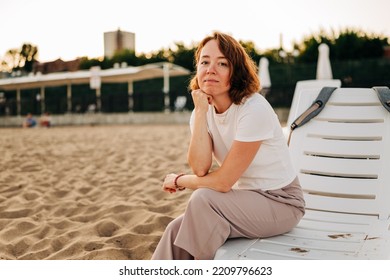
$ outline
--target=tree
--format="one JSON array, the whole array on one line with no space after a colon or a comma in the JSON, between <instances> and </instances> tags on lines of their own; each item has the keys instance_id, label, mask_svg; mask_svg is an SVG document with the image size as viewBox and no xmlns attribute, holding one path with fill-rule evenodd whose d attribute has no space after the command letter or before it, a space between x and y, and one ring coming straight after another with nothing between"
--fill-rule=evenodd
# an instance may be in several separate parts
<instances>
[{"instance_id":1,"label":"tree","mask_svg":"<svg viewBox=\"0 0 390 280\"><path fill-rule=\"evenodd\" d=\"M162 49L158 51L150 54L143 54L143 53L138 56L138 58L140 61L141 65L144 65L150 63L165 62L169 61L169 51L164 49Z\"/></svg>"},{"instance_id":2,"label":"tree","mask_svg":"<svg viewBox=\"0 0 390 280\"><path fill-rule=\"evenodd\" d=\"M140 65L139 64L139 61L136 55L134 50L127 49L123 49L116 52L114 54L111 60L112 60L113 64L118 63L127 63L127 65L136 66Z\"/></svg>"},{"instance_id":3,"label":"tree","mask_svg":"<svg viewBox=\"0 0 390 280\"><path fill-rule=\"evenodd\" d=\"M384 48L385 46L389 45L388 38L373 34L367 34L363 31L350 29L344 29L338 35L335 31L330 34L326 34L322 29L319 34L315 34L305 38L302 43L298 44L300 52L298 59L299 62L316 62L318 58L318 46L322 43L328 44L330 51L330 58L337 60L357 59L370 58L378 58L383 56Z\"/></svg>"},{"instance_id":4,"label":"tree","mask_svg":"<svg viewBox=\"0 0 390 280\"><path fill-rule=\"evenodd\" d=\"M19 61L19 65L18 65L24 72L28 73L32 72L33 68L33 65L36 60L35 59L38 53L38 48L29 43L26 43L22 45L20 52Z\"/></svg>"},{"instance_id":5,"label":"tree","mask_svg":"<svg viewBox=\"0 0 390 280\"><path fill-rule=\"evenodd\" d=\"M8 72L12 72L13 70L18 68L19 58L19 53L18 49L11 49L7 51L2 61L2 69Z\"/></svg>"},{"instance_id":6,"label":"tree","mask_svg":"<svg viewBox=\"0 0 390 280\"><path fill-rule=\"evenodd\" d=\"M176 51L170 49L169 52L170 61L173 63L183 67L191 71L194 71L195 67L194 62L194 57L196 49L196 47L194 46L188 48L182 43L176 43Z\"/></svg>"},{"instance_id":7,"label":"tree","mask_svg":"<svg viewBox=\"0 0 390 280\"><path fill-rule=\"evenodd\" d=\"M387 38L381 38L376 35L368 35L361 31L349 30L348 29L343 32L335 39L334 44L334 58L339 60L348 59L375 58L383 56L384 49L383 51L384 46L388 45Z\"/></svg>"},{"instance_id":8,"label":"tree","mask_svg":"<svg viewBox=\"0 0 390 280\"><path fill-rule=\"evenodd\" d=\"M296 43L295 45L299 51L299 54L297 58L297 62L301 62L308 63L316 62L318 59L318 48L320 44L324 43L328 45L330 50L330 55L332 55L333 51L333 47L334 41L333 36L326 34L325 30L320 30L319 34L314 34L310 36L304 38L302 43Z\"/></svg>"},{"instance_id":9,"label":"tree","mask_svg":"<svg viewBox=\"0 0 390 280\"><path fill-rule=\"evenodd\" d=\"M20 70L26 73L32 72L34 62L36 61L36 57L38 53L38 47L33 45L29 43L24 43L20 49L16 49L16 48L8 50L5 55L1 63L2 69L11 72L15 70Z\"/></svg>"},{"instance_id":10,"label":"tree","mask_svg":"<svg viewBox=\"0 0 390 280\"><path fill-rule=\"evenodd\" d=\"M88 57L82 57L80 62L79 67L81 69L89 69L94 66L99 66L103 69L106 69L111 67L111 65L106 67L103 66L105 65L104 61L100 60L96 58L89 59Z\"/></svg>"},{"instance_id":11,"label":"tree","mask_svg":"<svg viewBox=\"0 0 390 280\"><path fill-rule=\"evenodd\" d=\"M242 41L240 40L239 42L244 48L250 57L258 64L258 63L260 60L261 56L257 50L256 49L254 42L250 41Z\"/></svg>"}]
</instances>

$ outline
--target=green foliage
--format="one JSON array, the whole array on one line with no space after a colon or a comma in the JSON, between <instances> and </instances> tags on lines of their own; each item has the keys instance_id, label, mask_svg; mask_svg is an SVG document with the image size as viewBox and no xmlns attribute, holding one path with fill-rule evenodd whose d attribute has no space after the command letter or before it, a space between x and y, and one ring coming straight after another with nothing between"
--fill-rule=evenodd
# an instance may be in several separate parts
<instances>
[{"instance_id":1,"label":"green foliage","mask_svg":"<svg viewBox=\"0 0 390 280\"><path fill-rule=\"evenodd\" d=\"M345 32L341 33L339 37L335 39L334 48L334 58L342 60L345 59L351 59L372 58L381 57L383 54L383 47L387 45L387 39L372 35L371 36L358 31L346 30Z\"/></svg>"},{"instance_id":2,"label":"green foliage","mask_svg":"<svg viewBox=\"0 0 390 280\"><path fill-rule=\"evenodd\" d=\"M83 70L85 69L89 69L94 66L102 66L102 61L99 60L95 58L91 59L88 59L88 57L82 57L80 63L79 67Z\"/></svg>"},{"instance_id":3,"label":"green foliage","mask_svg":"<svg viewBox=\"0 0 390 280\"><path fill-rule=\"evenodd\" d=\"M330 37L324 33L325 32L321 30L319 34L310 36L311 37L304 38L302 43L297 45L298 48L300 53L298 57L297 58L297 62L307 62L305 63L316 62L318 59L318 48L320 44L324 43L328 45L330 49L330 53L332 53L332 46L333 46L331 37Z\"/></svg>"},{"instance_id":4,"label":"green foliage","mask_svg":"<svg viewBox=\"0 0 390 280\"><path fill-rule=\"evenodd\" d=\"M4 58L1 62L1 68L8 71L20 70L25 73L30 73L33 69L33 65L36 60L36 56L38 55L38 47L33 45L29 43L25 43L18 49L11 49L7 51Z\"/></svg>"},{"instance_id":5,"label":"green foliage","mask_svg":"<svg viewBox=\"0 0 390 280\"><path fill-rule=\"evenodd\" d=\"M18 69L19 57L19 53L18 49L11 49L7 51L4 58L2 62L2 68L10 72L15 69Z\"/></svg>"},{"instance_id":6,"label":"green foliage","mask_svg":"<svg viewBox=\"0 0 390 280\"><path fill-rule=\"evenodd\" d=\"M261 56L257 50L256 49L255 44L251 41L243 41L239 40L240 43L244 48L250 57L258 64L260 60Z\"/></svg>"},{"instance_id":7,"label":"green foliage","mask_svg":"<svg viewBox=\"0 0 390 280\"><path fill-rule=\"evenodd\" d=\"M168 56L166 50L161 50L155 53L148 55L143 54L137 55L133 50L127 49L123 49L123 50L116 52L112 58L105 57L102 59L94 58L90 59L87 57L83 57L80 63L80 69L89 69L93 66L99 66L103 69L113 68L116 63L120 64L125 63L129 66L139 66L151 63L161 62L168 61Z\"/></svg>"},{"instance_id":8,"label":"green foliage","mask_svg":"<svg viewBox=\"0 0 390 280\"><path fill-rule=\"evenodd\" d=\"M176 43L176 51L175 51L171 49L169 51L169 55L171 62L178 65L190 70L190 71L194 71L195 70L194 61L194 57L196 49L196 47L194 46L189 48L185 47L183 43Z\"/></svg>"},{"instance_id":9,"label":"green foliage","mask_svg":"<svg viewBox=\"0 0 390 280\"><path fill-rule=\"evenodd\" d=\"M123 50L117 51L111 59L114 64L117 63L126 63L129 65L134 66L138 66L140 62L140 61L137 57L134 50L125 49Z\"/></svg>"},{"instance_id":10,"label":"green foliage","mask_svg":"<svg viewBox=\"0 0 390 280\"><path fill-rule=\"evenodd\" d=\"M297 59L298 62L304 62L308 63L317 61L318 57L318 46L323 43L328 44L330 51L330 60L337 60L363 59L383 57L384 47L389 45L388 38L373 34L368 34L358 30L346 29L337 34L334 32L327 34L322 30L317 34L306 37L301 44L298 44L300 54Z\"/></svg>"},{"instance_id":11,"label":"green foliage","mask_svg":"<svg viewBox=\"0 0 390 280\"><path fill-rule=\"evenodd\" d=\"M33 66L34 61L35 63L35 58L38 54L38 50L37 46L33 46L32 44L26 43L22 45L20 52L20 56L19 67L20 67L27 73L32 72Z\"/></svg>"},{"instance_id":12,"label":"green foliage","mask_svg":"<svg viewBox=\"0 0 390 280\"><path fill-rule=\"evenodd\" d=\"M168 49L162 49L156 52L148 54L142 54L137 55L134 51L126 49L118 52L111 58L106 57L102 60L95 58L89 59L86 57L82 58L80 65L80 69L89 69L90 67L100 65L102 69L112 68L115 63L126 62L130 66L138 66L150 63L163 62L167 61L193 71L195 70L194 57L196 50L196 46L187 47L182 43L177 42L173 48ZM256 50L253 42L240 42L248 53L257 64L261 56Z\"/></svg>"}]
</instances>

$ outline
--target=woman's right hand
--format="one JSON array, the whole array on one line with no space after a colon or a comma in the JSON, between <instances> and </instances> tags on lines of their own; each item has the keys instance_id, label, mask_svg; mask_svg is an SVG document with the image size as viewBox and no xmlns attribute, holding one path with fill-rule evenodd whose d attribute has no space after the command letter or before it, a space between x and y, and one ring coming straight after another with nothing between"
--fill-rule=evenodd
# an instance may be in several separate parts
<instances>
[{"instance_id":1,"label":"woman's right hand","mask_svg":"<svg viewBox=\"0 0 390 280\"><path fill-rule=\"evenodd\" d=\"M207 94L203 91L200 89L198 89L191 92L192 98L194 103L194 107L198 110L202 111L207 112L210 104L212 104L212 96L211 96Z\"/></svg>"}]
</instances>

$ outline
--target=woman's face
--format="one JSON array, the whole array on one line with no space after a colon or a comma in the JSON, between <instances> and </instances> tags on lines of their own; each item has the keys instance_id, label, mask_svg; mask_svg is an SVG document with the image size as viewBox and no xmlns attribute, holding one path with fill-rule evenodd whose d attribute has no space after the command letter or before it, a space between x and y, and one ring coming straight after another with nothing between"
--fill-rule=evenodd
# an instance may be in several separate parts
<instances>
[{"instance_id":1,"label":"woman's face","mask_svg":"<svg viewBox=\"0 0 390 280\"><path fill-rule=\"evenodd\" d=\"M197 67L197 79L199 86L201 90L215 98L220 95L229 94L230 87L230 77L231 67L229 62L219 49L218 44L216 40L211 40L205 44L201 51L199 61Z\"/></svg>"}]
</instances>

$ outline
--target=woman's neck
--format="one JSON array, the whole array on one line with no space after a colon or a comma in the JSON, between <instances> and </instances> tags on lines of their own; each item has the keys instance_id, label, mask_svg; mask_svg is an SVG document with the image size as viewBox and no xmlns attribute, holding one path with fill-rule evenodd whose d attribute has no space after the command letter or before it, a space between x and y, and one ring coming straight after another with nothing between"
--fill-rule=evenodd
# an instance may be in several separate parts
<instances>
[{"instance_id":1,"label":"woman's neck","mask_svg":"<svg viewBox=\"0 0 390 280\"><path fill-rule=\"evenodd\" d=\"M221 98L214 100L213 105L215 107L216 113L221 114L223 113L231 106L232 102L229 96L225 98Z\"/></svg>"}]
</instances>

